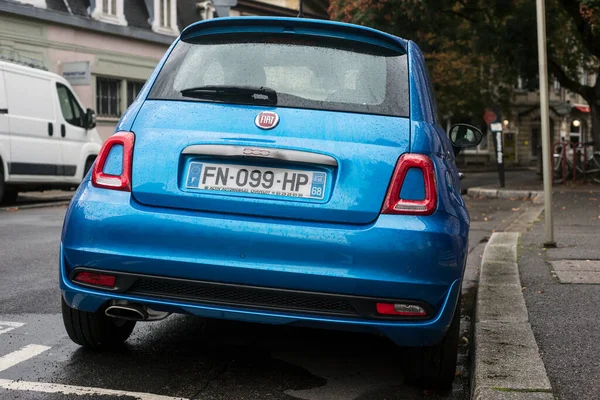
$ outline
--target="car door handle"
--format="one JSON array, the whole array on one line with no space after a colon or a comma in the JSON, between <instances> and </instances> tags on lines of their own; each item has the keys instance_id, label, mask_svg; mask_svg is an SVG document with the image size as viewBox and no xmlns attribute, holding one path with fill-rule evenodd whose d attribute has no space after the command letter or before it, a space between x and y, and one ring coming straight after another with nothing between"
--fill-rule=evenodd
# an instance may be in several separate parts
<instances>
[{"instance_id":1,"label":"car door handle","mask_svg":"<svg viewBox=\"0 0 600 400\"><path fill-rule=\"evenodd\" d=\"M6 108L0 108L0 114L8 114L8 109Z\"/></svg>"},{"instance_id":2,"label":"car door handle","mask_svg":"<svg viewBox=\"0 0 600 400\"><path fill-rule=\"evenodd\" d=\"M66 129L64 124L61 124L61 137L63 137L63 139L66 135Z\"/></svg>"},{"instance_id":3,"label":"car door handle","mask_svg":"<svg viewBox=\"0 0 600 400\"><path fill-rule=\"evenodd\" d=\"M48 124L48 134L49 136L53 136L53 125L50 121Z\"/></svg>"}]
</instances>

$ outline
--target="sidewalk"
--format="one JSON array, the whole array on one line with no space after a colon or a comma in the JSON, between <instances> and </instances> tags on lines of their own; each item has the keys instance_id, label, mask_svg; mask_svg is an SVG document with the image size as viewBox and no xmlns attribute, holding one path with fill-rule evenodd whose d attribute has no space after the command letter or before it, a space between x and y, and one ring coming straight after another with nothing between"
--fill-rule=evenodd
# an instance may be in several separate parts
<instances>
[{"instance_id":1,"label":"sidewalk","mask_svg":"<svg viewBox=\"0 0 600 400\"><path fill-rule=\"evenodd\" d=\"M544 240L544 225L543 218L529 231L522 235L518 250L519 257L518 262L522 285L530 322L555 394L562 400L600 399L600 318L598 318L600 301L600 250L600 185L590 192L562 190L559 186L554 192L553 203L556 249L544 249L541 244Z\"/></svg>"},{"instance_id":2,"label":"sidewalk","mask_svg":"<svg viewBox=\"0 0 600 400\"><path fill-rule=\"evenodd\" d=\"M575 400L600 399L600 320L597 316L600 303L600 207L600 185L554 185L553 197L554 232L557 248L543 248L544 236L544 214L529 219L530 223L516 224L505 231L520 232L495 234L485 250L490 254L495 253L491 258L484 254L477 305L477 320L483 328L476 328L475 340L476 344L475 369L484 382L476 382L474 389L482 400L491 394L497 399L545 399L552 392L559 400ZM536 199L537 191L542 191L541 182L532 185L532 173L524 172L522 177L507 182L507 188L496 190L498 184L469 189L469 195L500 198L513 197L517 190L531 193L532 207L541 211L543 207L542 195ZM492 257L507 256L498 250L499 240L517 243L514 254L514 271L509 260L494 261ZM544 366L552 388L545 385ZM497 388L510 388L502 394ZM489 385L495 380L502 383ZM504 249L511 248L503 243ZM535 368L527 367L530 362ZM533 343L528 338L536 338Z\"/></svg>"}]
</instances>

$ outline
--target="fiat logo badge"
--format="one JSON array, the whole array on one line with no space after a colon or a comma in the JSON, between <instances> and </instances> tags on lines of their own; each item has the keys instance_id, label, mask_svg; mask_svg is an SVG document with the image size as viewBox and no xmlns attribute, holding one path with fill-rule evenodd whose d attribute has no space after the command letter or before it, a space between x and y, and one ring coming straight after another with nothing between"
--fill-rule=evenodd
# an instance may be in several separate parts
<instances>
[{"instance_id":1,"label":"fiat logo badge","mask_svg":"<svg viewBox=\"0 0 600 400\"><path fill-rule=\"evenodd\" d=\"M258 128L266 130L276 127L279 121L279 117L277 113L269 111L263 111L258 114L255 119L255 124Z\"/></svg>"}]
</instances>

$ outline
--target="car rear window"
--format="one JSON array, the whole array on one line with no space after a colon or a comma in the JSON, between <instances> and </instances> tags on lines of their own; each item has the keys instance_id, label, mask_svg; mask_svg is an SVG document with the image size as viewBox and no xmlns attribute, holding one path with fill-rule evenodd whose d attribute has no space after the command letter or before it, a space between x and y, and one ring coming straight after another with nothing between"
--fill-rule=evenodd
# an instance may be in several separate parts
<instances>
[{"instance_id":1,"label":"car rear window","mask_svg":"<svg viewBox=\"0 0 600 400\"><path fill-rule=\"evenodd\" d=\"M181 95L181 90L212 85L243 87L266 87L277 92L277 107L316 109L409 117L409 101L407 56L390 49L355 41L310 36L253 34L235 35L230 34L180 41L173 50L159 74L149 94L149 99L192 101L216 101L230 103L240 103L239 99L218 99L192 98ZM242 101L246 105L252 102Z\"/></svg>"}]
</instances>

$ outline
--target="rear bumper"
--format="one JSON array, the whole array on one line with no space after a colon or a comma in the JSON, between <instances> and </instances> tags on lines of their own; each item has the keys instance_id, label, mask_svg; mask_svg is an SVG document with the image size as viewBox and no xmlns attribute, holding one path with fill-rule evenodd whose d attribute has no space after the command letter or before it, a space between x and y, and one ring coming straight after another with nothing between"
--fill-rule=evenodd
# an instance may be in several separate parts
<instances>
[{"instance_id":1,"label":"rear bumper","mask_svg":"<svg viewBox=\"0 0 600 400\"><path fill-rule=\"evenodd\" d=\"M439 213L426 217L382 215L374 224L359 226L288 221L147 207L136 203L129 193L95 189L85 181L75 196L66 216L61 247L60 268L62 294L70 306L87 311L95 311L112 298L141 302L159 310L187 313L208 317L276 324L285 324L382 333L399 344L413 346L432 344L441 339L450 323L459 294L466 253L468 228L465 223L447 214ZM108 292L73 284L68 277L76 266L125 273L210 282L220 282L258 287L372 298L403 299L431 305L432 315L428 320L398 321L315 314L302 312L249 308L227 305L208 304L141 294Z\"/></svg>"}]
</instances>

